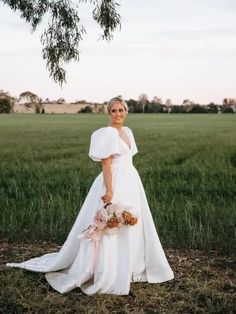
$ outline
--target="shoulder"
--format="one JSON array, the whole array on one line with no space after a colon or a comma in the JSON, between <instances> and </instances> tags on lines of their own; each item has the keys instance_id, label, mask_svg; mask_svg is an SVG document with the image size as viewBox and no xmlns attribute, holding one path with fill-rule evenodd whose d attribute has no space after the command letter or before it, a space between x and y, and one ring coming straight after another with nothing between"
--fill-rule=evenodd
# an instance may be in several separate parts
<instances>
[{"instance_id":1,"label":"shoulder","mask_svg":"<svg viewBox=\"0 0 236 314\"><path fill-rule=\"evenodd\" d=\"M118 132L113 128L111 127L103 127L101 128L96 130L92 133L91 138L89 153L89 157L95 161L101 161L101 159L103 159L107 158L112 155L120 155L119 138Z\"/></svg>"},{"instance_id":2,"label":"shoulder","mask_svg":"<svg viewBox=\"0 0 236 314\"><path fill-rule=\"evenodd\" d=\"M105 142L115 141L117 140L119 135L118 134L117 130L111 127L103 127L94 131L91 135L91 139L92 141Z\"/></svg>"},{"instance_id":3,"label":"shoulder","mask_svg":"<svg viewBox=\"0 0 236 314\"><path fill-rule=\"evenodd\" d=\"M90 135L93 137L98 137L102 136L101 137L109 135L117 135L117 131L113 128L108 126L109 127L103 127L96 130Z\"/></svg>"},{"instance_id":4,"label":"shoulder","mask_svg":"<svg viewBox=\"0 0 236 314\"><path fill-rule=\"evenodd\" d=\"M124 126L124 127L127 131L132 132L131 128L127 126Z\"/></svg>"},{"instance_id":5,"label":"shoulder","mask_svg":"<svg viewBox=\"0 0 236 314\"><path fill-rule=\"evenodd\" d=\"M129 134L132 135L133 135L133 133L131 129L127 126L124 126L125 131Z\"/></svg>"}]
</instances>

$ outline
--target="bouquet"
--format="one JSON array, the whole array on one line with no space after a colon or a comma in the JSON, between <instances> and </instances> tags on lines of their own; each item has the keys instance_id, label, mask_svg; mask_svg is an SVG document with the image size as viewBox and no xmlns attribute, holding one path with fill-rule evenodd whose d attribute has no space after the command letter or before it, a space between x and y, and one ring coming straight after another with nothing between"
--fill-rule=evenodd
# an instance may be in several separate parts
<instances>
[{"instance_id":1,"label":"bouquet","mask_svg":"<svg viewBox=\"0 0 236 314\"><path fill-rule=\"evenodd\" d=\"M94 240L96 241L100 239L103 234L111 235L116 233L119 228L123 225L135 225L138 221L137 217L133 216L126 208L120 207L116 204L109 203L102 208L103 209L98 210L95 217L93 222L84 232L84 237L88 239Z\"/></svg>"}]
</instances>

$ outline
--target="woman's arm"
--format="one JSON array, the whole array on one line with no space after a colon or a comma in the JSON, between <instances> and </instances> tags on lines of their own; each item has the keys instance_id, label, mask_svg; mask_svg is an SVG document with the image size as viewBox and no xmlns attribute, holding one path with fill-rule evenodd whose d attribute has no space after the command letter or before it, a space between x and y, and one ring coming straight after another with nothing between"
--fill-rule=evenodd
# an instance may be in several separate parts
<instances>
[{"instance_id":1,"label":"woman's arm","mask_svg":"<svg viewBox=\"0 0 236 314\"><path fill-rule=\"evenodd\" d=\"M105 186L106 188L105 196L104 194L101 198L102 199L104 203L110 203L113 195L112 188L112 173L111 168L112 156L109 157L105 159L102 159L103 174Z\"/></svg>"}]
</instances>

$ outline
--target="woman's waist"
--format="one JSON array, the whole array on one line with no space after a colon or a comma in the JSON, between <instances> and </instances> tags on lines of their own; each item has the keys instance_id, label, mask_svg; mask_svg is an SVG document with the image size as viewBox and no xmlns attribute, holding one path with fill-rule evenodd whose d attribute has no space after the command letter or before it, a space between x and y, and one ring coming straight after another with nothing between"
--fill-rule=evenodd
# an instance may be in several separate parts
<instances>
[{"instance_id":1,"label":"woman's waist","mask_svg":"<svg viewBox=\"0 0 236 314\"><path fill-rule=\"evenodd\" d=\"M132 161L133 160L118 160L114 161L114 159L111 164L112 169L113 168L122 167L134 167Z\"/></svg>"}]
</instances>

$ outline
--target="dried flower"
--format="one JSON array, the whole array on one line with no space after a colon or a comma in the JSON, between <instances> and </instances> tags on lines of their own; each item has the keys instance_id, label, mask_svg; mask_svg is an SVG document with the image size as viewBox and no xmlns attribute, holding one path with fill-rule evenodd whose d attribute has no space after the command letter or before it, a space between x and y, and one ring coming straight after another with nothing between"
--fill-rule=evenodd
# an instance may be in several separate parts
<instances>
[{"instance_id":1,"label":"dried flower","mask_svg":"<svg viewBox=\"0 0 236 314\"><path fill-rule=\"evenodd\" d=\"M133 216L128 210L124 208L120 208L117 204L108 204L103 208L97 211L97 212L92 224L84 231L84 237L95 241L101 238L102 234L106 234L110 235L115 234L122 225L135 225L138 221L137 217Z\"/></svg>"}]
</instances>

